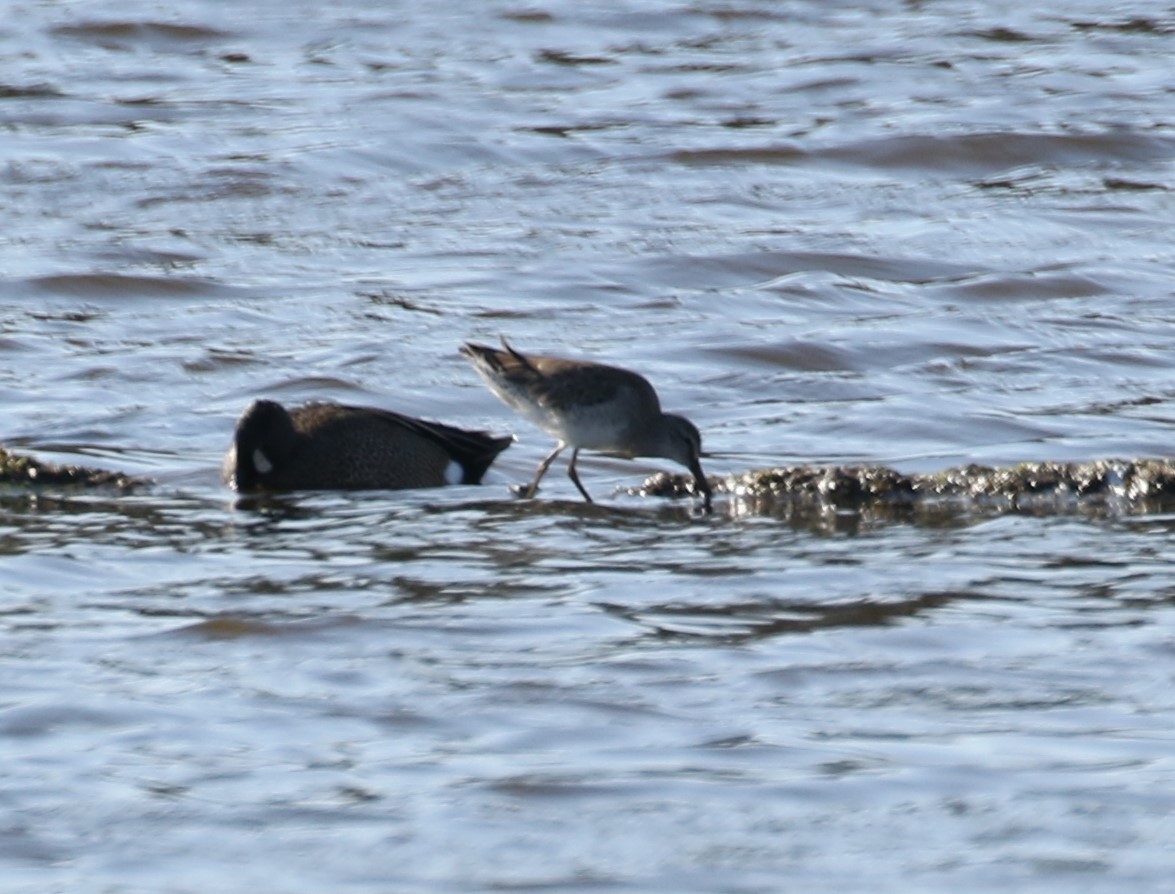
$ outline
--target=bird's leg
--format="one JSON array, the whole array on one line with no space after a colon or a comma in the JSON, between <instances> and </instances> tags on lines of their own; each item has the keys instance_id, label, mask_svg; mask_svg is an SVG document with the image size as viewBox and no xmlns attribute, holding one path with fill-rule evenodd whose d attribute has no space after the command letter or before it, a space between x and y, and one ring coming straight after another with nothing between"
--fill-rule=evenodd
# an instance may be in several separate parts
<instances>
[{"instance_id":1,"label":"bird's leg","mask_svg":"<svg viewBox=\"0 0 1175 894\"><path fill-rule=\"evenodd\" d=\"M520 489L521 496L528 498L532 498L537 491L540 480L545 475L551 464L567 445L561 441L557 443L556 447L539 465L535 476L532 482Z\"/></svg>"},{"instance_id":2,"label":"bird's leg","mask_svg":"<svg viewBox=\"0 0 1175 894\"><path fill-rule=\"evenodd\" d=\"M689 465L690 470L694 477L694 488L703 495L703 512L708 515L712 510L712 494L710 485L700 465L700 461L696 455L691 455Z\"/></svg>"},{"instance_id":3,"label":"bird's leg","mask_svg":"<svg viewBox=\"0 0 1175 894\"><path fill-rule=\"evenodd\" d=\"M578 456L579 448L574 448L568 469L568 475L577 488L584 497L586 501L590 503L594 502L579 479L576 469L576 463Z\"/></svg>"}]
</instances>

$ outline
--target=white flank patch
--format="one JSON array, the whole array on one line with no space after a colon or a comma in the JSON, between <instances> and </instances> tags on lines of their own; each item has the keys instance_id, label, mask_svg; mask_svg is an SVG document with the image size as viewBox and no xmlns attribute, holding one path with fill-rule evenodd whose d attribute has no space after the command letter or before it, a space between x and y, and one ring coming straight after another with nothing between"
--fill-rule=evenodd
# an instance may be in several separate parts
<instances>
[{"instance_id":1,"label":"white flank patch","mask_svg":"<svg viewBox=\"0 0 1175 894\"><path fill-rule=\"evenodd\" d=\"M253 451L252 460L255 470L262 475L270 473L273 469L273 465L261 449L258 448Z\"/></svg>"},{"instance_id":2,"label":"white flank patch","mask_svg":"<svg viewBox=\"0 0 1175 894\"><path fill-rule=\"evenodd\" d=\"M451 460L447 466L444 473L444 479L446 484L453 485L462 483L464 476L464 470L460 463Z\"/></svg>"}]
</instances>

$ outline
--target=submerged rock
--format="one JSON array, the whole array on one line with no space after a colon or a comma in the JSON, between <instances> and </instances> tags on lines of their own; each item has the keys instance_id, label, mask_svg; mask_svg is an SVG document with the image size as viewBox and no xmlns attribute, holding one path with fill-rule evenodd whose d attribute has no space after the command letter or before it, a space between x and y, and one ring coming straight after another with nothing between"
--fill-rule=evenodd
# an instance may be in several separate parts
<instances>
[{"instance_id":1,"label":"submerged rock","mask_svg":"<svg viewBox=\"0 0 1175 894\"><path fill-rule=\"evenodd\" d=\"M884 466L800 466L769 468L709 480L715 495L726 494L758 504L803 504L836 510L893 509L947 502L967 502L1014 509L1044 509L1083 502L1145 503L1147 509L1175 504L1175 462L1156 459L1102 460L1085 463L1030 462L1005 468L969 465L940 472L905 474ZM628 491L636 495L678 497L694 495L692 479L687 475L660 472L646 480L641 487Z\"/></svg>"},{"instance_id":2,"label":"submerged rock","mask_svg":"<svg viewBox=\"0 0 1175 894\"><path fill-rule=\"evenodd\" d=\"M1147 499L1175 499L1175 463L1169 460L1144 459L1140 460L1101 460L1085 463L1026 463L1011 467L988 467L972 465L918 477L920 491L945 496L958 495L972 497L994 496L1017 499L1038 495L1081 498L1110 497L1129 501Z\"/></svg>"},{"instance_id":3,"label":"submerged rock","mask_svg":"<svg viewBox=\"0 0 1175 894\"><path fill-rule=\"evenodd\" d=\"M27 489L48 486L66 486L82 488L112 488L127 490L147 482L122 473L79 466L50 464L0 447L0 486L17 487Z\"/></svg>"}]
</instances>

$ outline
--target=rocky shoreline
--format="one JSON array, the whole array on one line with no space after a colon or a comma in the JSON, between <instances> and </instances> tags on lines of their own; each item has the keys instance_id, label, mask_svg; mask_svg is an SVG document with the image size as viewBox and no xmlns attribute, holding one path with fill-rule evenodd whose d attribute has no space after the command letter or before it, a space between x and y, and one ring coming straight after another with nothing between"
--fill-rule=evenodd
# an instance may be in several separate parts
<instances>
[{"instance_id":1,"label":"rocky shoreline","mask_svg":"<svg viewBox=\"0 0 1175 894\"><path fill-rule=\"evenodd\" d=\"M962 501L1012 509L1087 502L1143 503L1154 506L1175 505L1175 462L1159 459L1122 460L1111 459L1080 463L1034 462L1005 467L969 465L932 473L904 474L884 466L820 466L806 465L771 468L709 479L714 495L725 494L757 503L801 504L838 510L858 510L870 507L904 507ZM658 473L628 492L641 496L687 497L695 492L689 475Z\"/></svg>"},{"instance_id":2,"label":"rocky shoreline","mask_svg":"<svg viewBox=\"0 0 1175 894\"><path fill-rule=\"evenodd\" d=\"M839 466L806 465L774 467L708 479L715 496L728 495L764 512L783 507L845 511L893 511L913 508L969 505L1006 510L1059 511L1076 506L1103 506L1108 504L1151 511L1175 507L1175 461L1160 459L1110 459L1079 463L1035 462L1003 467L968 465L937 472L907 474L879 465ZM0 447L0 486L35 491L45 487L129 491L153 482L117 471L49 463ZM688 498L696 494L692 475L662 472L627 490L630 495L667 498Z\"/></svg>"},{"instance_id":3,"label":"rocky shoreline","mask_svg":"<svg viewBox=\"0 0 1175 894\"><path fill-rule=\"evenodd\" d=\"M119 472L72 465L61 465L49 463L0 447L0 486L18 487L22 489L38 489L42 487L64 487L84 489L97 488L125 491L150 483L145 479L141 479Z\"/></svg>"}]
</instances>

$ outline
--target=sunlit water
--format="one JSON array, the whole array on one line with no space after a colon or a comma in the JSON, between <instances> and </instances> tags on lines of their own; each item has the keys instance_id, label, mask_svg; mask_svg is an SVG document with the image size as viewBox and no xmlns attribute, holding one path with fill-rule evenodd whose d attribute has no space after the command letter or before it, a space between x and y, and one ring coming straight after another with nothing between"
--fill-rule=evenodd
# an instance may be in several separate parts
<instances>
[{"instance_id":1,"label":"sunlit water","mask_svg":"<svg viewBox=\"0 0 1175 894\"><path fill-rule=\"evenodd\" d=\"M557 465L535 502L511 497L552 444L494 399L455 350L463 340L510 337L520 348L586 356L637 368L704 431L712 475L787 462L881 462L920 472L959 463L1169 455L1175 385L1172 223L1175 17L1160 5L768 2L250 3L13 4L0 27L0 441L47 459L126 469L159 482L139 494L0 495L0 887L6 892L645 892L1170 890L1175 807L1173 515L948 511L906 518L768 514L724 497L706 519L685 504L613 494L666 464L583 458L580 473L601 502L585 506ZM406 493L294 495L238 502L216 479L235 416L255 396L362 402L520 436L480 487Z\"/></svg>"}]
</instances>

